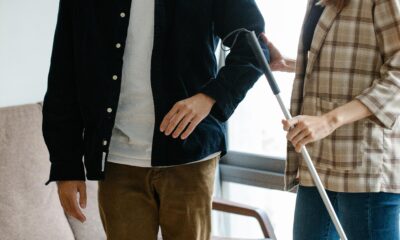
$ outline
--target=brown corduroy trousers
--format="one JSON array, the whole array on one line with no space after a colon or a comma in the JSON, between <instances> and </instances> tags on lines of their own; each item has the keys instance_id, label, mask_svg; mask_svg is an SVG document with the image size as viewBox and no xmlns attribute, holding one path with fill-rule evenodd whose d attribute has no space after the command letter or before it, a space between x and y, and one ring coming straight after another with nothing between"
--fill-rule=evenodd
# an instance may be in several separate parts
<instances>
[{"instance_id":1,"label":"brown corduroy trousers","mask_svg":"<svg viewBox=\"0 0 400 240\"><path fill-rule=\"evenodd\" d=\"M107 179L99 183L99 208L102 221L108 240L156 240L160 228L164 240L209 240L211 233L211 208L215 171L218 158L192 164L163 168L143 168L111 163L107 163Z\"/></svg>"}]
</instances>

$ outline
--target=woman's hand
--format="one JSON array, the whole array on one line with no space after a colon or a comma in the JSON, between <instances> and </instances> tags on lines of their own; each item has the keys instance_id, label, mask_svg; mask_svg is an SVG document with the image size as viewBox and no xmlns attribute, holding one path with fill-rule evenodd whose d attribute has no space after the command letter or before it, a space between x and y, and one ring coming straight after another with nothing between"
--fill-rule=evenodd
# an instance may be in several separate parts
<instances>
[{"instance_id":1,"label":"woman's hand","mask_svg":"<svg viewBox=\"0 0 400 240\"><path fill-rule=\"evenodd\" d=\"M264 33L261 33L261 37L263 41L268 47L270 52L271 60L270 66L272 71L291 72L295 72L295 69L296 61L283 56L280 52L275 46L272 42L270 42Z\"/></svg>"},{"instance_id":2,"label":"woman's hand","mask_svg":"<svg viewBox=\"0 0 400 240\"><path fill-rule=\"evenodd\" d=\"M317 141L326 137L329 135L337 128L335 123L327 115L319 116L309 116L301 115L289 120L282 120L283 127L285 131L288 131L287 138L293 145L295 148L296 152L300 152L302 147L311 142Z\"/></svg>"},{"instance_id":3,"label":"woman's hand","mask_svg":"<svg viewBox=\"0 0 400 240\"><path fill-rule=\"evenodd\" d=\"M288 131L287 138L294 146L297 152L301 152L301 147L311 142L317 141L326 137L341 126L366 118L372 115L372 113L363 103L358 100L354 100L334 109L331 111L321 116L309 116L301 115L289 120L282 120L283 127L285 131Z\"/></svg>"}]
</instances>

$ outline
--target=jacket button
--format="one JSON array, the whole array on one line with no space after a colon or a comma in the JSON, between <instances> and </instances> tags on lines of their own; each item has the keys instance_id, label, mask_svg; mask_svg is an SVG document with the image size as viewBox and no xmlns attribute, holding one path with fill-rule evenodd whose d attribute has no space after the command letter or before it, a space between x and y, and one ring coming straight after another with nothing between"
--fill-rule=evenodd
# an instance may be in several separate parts
<instances>
[{"instance_id":1,"label":"jacket button","mask_svg":"<svg viewBox=\"0 0 400 240\"><path fill-rule=\"evenodd\" d=\"M126 14L123 12L121 12L120 15L121 18L125 18Z\"/></svg>"},{"instance_id":2,"label":"jacket button","mask_svg":"<svg viewBox=\"0 0 400 240\"><path fill-rule=\"evenodd\" d=\"M113 75L112 79L114 80L118 80L118 76L117 75Z\"/></svg>"},{"instance_id":3,"label":"jacket button","mask_svg":"<svg viewBox=\"0 0 400 240\"><path fill-rule=\"evenodd\" d=\"M103 142L103 146L107 146L108 142L109 141L105 140Z\"/></svg>"},{"instance_id":4,"label":"jacket button","mask_svg":"<svg viewBox=\"0 0 400 240\"><path fill-rule=\"evenodd\" d=\"M122 45L119 43L117 43L116 46L117 49L121 48Z\"/></svg>"},{"instance_id":5,"label":"jacket button","mask_svg":"<svg viewBox=\"0 0 400 240\"><path fill-rule=\"evenodd\" d=\"M113 109L111 108L107 108L107 112L110 113L112 113Z\"/></svg>"}]
</instances>

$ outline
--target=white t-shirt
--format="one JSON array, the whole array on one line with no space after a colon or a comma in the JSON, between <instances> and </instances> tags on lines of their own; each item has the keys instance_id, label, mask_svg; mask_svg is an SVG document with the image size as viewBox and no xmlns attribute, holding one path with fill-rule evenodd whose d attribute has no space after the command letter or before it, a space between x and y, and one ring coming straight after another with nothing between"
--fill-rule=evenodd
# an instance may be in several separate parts
<instances>
[{"instance_id":1,"label":"white t-shirt","mask_svg":"<svg viewBox=\"0 0 400 240\"><path fill-rule=\"evenodd\" d=\"M122 73L122 82L118 109L110 145L108 161L126 165L142 167L151 167L152 138L153 138L155 120L154 105L151 84L151 60L153 47L154 31L154 16L155 0L132 0L130 19L124 55L123 59L124 63ZM218 156L221 153L215 153L200 161L211 159Z\"/></svg>"}]
</instances>

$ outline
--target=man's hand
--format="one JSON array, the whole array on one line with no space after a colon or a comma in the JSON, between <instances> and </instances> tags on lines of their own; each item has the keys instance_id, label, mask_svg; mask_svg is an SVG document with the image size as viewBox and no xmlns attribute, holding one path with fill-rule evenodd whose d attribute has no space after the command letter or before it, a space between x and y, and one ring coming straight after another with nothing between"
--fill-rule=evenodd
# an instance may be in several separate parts
<instances>
[{"instance_id":1,"label":"man's hand","mask_svg":"<svg viewBox=\"0 0 400 240\"><path fill-rule=\"evenodd\" d=\"M86 185L84 181L58 181L57 183L60 202L65 212L70 216L75 218L83 223L86 219L85 215L82 213L81 208L83 209L86 208L87 200L86 189ZM79 192L79 204L78 206L77 196Z\"/></svg>"},{"instance_id":2,"label":"man's hand","mask_svg":"<svg viewBox=\"0 0 400 240\"><path fill-rule=\"evenodd\" d=\"M168 137L171 133L173 138L177 138L180 136L182 140L186 139L194 130L197 126L204 118L208 116L215 102L215 100L204 94L200 93L181 101L177 102L164 118L160 126L160 131L165 133Z\"/></svg>"},{"instance_id":3,"label":"man's hand","mask_svg":"<svg viewBox=\"0 0 400 240\"><path fill-rule=\"evenodd\" d=\"M296 61L295 60L284 57L271 41L270 42L264 33L263 34L262 32L261 37L264 42L268 47L270 52L271 60L270 66L272 71L290 72L294 72L295 70Z\"/></svg>"},{"instance_id":4,"label":"man's hand","mask_svg":"<svg viewBox=\"0 0 400 240\"><path fill-rule=\"evenodd\" d=\"M330 119L328 115L318 116L309 116L301 115L294 118L290 120L282 120L283 127L285 131L288 131L287 138L293 145L298 153L301 151L301 147L311 142L317 141L326 137L332 133L338 126L334 119Z\"/></svg>"}]
</instances>

